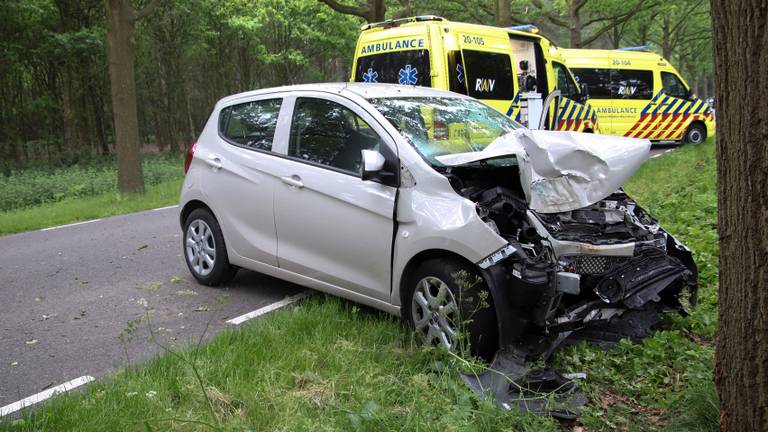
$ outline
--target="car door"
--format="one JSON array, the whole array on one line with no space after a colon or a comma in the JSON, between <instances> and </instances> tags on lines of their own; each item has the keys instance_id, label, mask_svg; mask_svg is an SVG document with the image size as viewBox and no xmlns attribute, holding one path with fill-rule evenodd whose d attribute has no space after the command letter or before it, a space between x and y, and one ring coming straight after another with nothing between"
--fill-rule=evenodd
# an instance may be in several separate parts
<instances>
[{"instance_id":1,"label":"car door","mask_svg":"<svg viewBox=\"0 0 768 432\"><path fill-rule=\"evenodd\" d=\"M600 132L606 134L616 134L614 126L614 121L617 115L613 110L612 90L611 79L611 70L607 68L593 68L585 67L573 68L569 68L573 72L576 82L584 89L586 86L589 96L589 104L597 114L597 120L599 123Z\"/></svg>"},{"instance_id":2,"label":"car door","mask_svg":"<svg viewBox=\"0 0 768 432\"><path fill-rule=\"evenodd\" d=\"M277 240L274 222L273 203L274 190L279 181L275 175L273 161L281 158L271 154L273 144L287 138L278 133L278 124L280 112L285 106L282 98L271 95L236 103L222 109L219 116L218 133L210 145L202 146L202 158L208 165L201 180L205 185L206 201L211 205L222 228L229 247L241 257L277 267Z\"/></svg>"},{"instance_id":3,"label":"car door","mask_svg":"<svg viewBox=\"0 0 768 432\"><path fill-rule=\"evenodd\" d=\"M682 79L674 73L661 71L660 76L664 96L667 96L667 104L662 113L662 118L657 126L655 135L651 138L655 140L675 140L680 139L680 137L687 127L689 118L691 114L695 113L704 107L704 103L697 100L691 97L689 88L685 85Z\"/></svg>"},{"instance_id":4,"label":"car door","mask_svg":"<svg viewBox=\"0 0 768 432\"><path fill-rule=\"evenodd\" d=\"M578 86L566 67L561 63L552 61L552 66L556 84L556 88L561 91L560 106L554 124L554 129L562 131L582 131L585 127L585 121L590 121L592 118L592 109L581 100L581 94Z\"/></svg>"},{"instance_id":5,"label":"car door","mask_svg":"<svg viewBox=\"0 0 768 432\"><path fill-rule=\"evenodd\" d=\"M378 150L392 159L396 153L391 138L385 139L386 132L370 115L353 103L342 97L328 94L308 93L294 98L291 125L287 148L280 150L287 156L276 164L281 181L275 191L275 220L278 242L278 260L280 268L381 300L388 300L390 295L391 259L394 223L393 221L396 187L361 179L361 149Z\"/></svg>"},{"instance_id":6,"label":"car door","mask_svg":"<svg viewBox=\"0 0 768 432\"><path fill-rule=\"evenodd\" d=\"M654 88L659 87L654 85L654 71L643 69L611 69L612 110L612 126L614 134L642 138L650 138L656 132L660 112L667 108L667 98L654 98Z\"/></svg>"}]
</instances>

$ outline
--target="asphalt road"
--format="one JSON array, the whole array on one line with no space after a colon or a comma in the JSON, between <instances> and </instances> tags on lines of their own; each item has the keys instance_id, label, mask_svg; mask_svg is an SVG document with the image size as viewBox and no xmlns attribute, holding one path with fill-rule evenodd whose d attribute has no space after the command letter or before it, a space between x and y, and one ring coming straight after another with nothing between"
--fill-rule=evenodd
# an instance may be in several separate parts
<instances>
[{"instance_id":1,"label":"asphalt road","mask_svg":"<svg viewBox=\"0 0 768 432\"><path fill-rule=\"evenodd\" d=\"M145 360L159 351L157 345L149 341L146 321L139 322L131 332L129 322L145 316L145 309L151 309L151 323L161 341L172 344L184 344L200 337L209 322L208 337L230 326L224 321L275 302L301 291L301 287L242 269L226 289L204 287L193 281L181 254L181 231L178 224L177 207L118 216L86 224L0 237L0 407L83 375L102 376L118 367Z\"/></svg>"}]
</instances>

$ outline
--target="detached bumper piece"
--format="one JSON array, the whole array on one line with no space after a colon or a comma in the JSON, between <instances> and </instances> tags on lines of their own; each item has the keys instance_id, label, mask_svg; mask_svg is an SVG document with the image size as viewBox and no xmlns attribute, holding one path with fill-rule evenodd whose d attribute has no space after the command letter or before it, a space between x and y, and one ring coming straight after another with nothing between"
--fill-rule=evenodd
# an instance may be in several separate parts
<instances>
[{"instance_id":1,"label":"detached bumper piece","mask_svg":"<svg viewBox=\"0 0 768 432\"><path fill-rule=\"evenodd\" d=\"M498 352L488 370L480 375L461 374L462 380L478 395L492 398L501 408L508 409L515 407L521 410L565 420L573 420L577 418L581 408L587 401L587 397L576 383L552 368L530 369L531 362L525 360L525 354L510 348Z\"/></svg>"}]
</instances>

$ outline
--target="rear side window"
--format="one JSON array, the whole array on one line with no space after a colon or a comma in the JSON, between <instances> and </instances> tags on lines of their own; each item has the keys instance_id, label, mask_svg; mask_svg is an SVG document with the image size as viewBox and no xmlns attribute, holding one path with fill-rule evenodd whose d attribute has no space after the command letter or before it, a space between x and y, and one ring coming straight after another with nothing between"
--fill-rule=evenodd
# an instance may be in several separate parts
<instances>
[{"instance_id":1,"label":"rear side window","mask_svg":"<svg viewBox=\"0 0 768 432\"><path fill-rule=\"evenodd\" d=\"M577 82L581 85L587 84L589 96L592 99L611 99L611 71L607 69L579 68L571 69Z\"/></svg>"},{"instance_id":2,"label":"rear side window","mask_svg":"<svg viewBox=\"0 0 768 432\"><path fill-rule=\"evenodd\" d=\"M510 56L506 54L467 50L463 50L464 69L467 81L468 95L475 98L489 100L511 100L513 96L513 77Z\"/></svg>"},{"instance_id":3,"label":"rear side window","mask_svg":"<svg viewBox=\"0 0 768 432\"><path fill-rule=\"evenodd\" d=\"M645 70L636 70L619 69L611 71L613 96L616 99L637 99L648 100L653 97L653 75L651 71Z\"/></svg>"},{"instance_id":4,"label":"rear side window","mask_svg":"<svg viewBox=\"0 0 768 432\"><path fill-rule=\"evenodd\" d=\"M666 94L673 97L682 98L688 98L688 91L685 86L679 78L675 75L671 73L665 72L661 72L662 85L664 90Z\"/></svg>"},{"instance_id":5,"label":"rear side window","mask_svg":"<svg viewBox=\"0 0 768 432\"><path fill-rule=\"evenodd\" d=\"M360 174L362 154L360 150L378 150L380 146L379 137L367 123L352 111L344 106L329 100L310 98L298 98L295 105L291 130L288 155L355 174Z\"/></svg>"},{"instance_id":6,"label":"rear side window","mask_svg":"<svg viewBox=\"0 0 768 432\"><path fill-rule=\"evenodd\" d=\"M282 99L269 99L250 102L225 108L220 115L219 123L220 133L229 141L241 146L258 150L271 151Z\"/></svg>"},{"instance_id":7,"label":"rear side window","mask_svg":"<svg viewBox=\"0 0 768 432\"><path fill-rule=\"evenodd\" d=\"M355 75L355 82L385 83L422 86L431 87L430 59L428 50L407 50L358 57Z\"/></svg>"},{"instance_id":8,"label":"rear side window","mask_svg":"<svg viewBox=\"0 0 768 432\"><path fill-rule=\"evenodd\" d=\"M638 99L647 100L652 98L653 94L653 75L651 71L643 70L613 69L579 68L571 69L580 85L587 84L590 99Z\"/></svg>"},{"instance_id":9,"label":"rear side window","mask_svg":"<svg viewBox=\"0 0 768 432\"><path fill-rule=\"evenodd\" d=\"M557 88L561 91L561 94L565 97L573 99L578 95L578 91L574 82L573 82L566 69L562 64L555 62L552 63L553 70L555 74L557 84Z\"/></svg>"}]
</instances>

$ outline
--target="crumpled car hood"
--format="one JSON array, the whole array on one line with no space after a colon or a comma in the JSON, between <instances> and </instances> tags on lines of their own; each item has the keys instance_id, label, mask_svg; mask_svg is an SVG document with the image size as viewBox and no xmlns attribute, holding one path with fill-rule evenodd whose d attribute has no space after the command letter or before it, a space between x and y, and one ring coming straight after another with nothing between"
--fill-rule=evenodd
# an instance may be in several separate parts
<instances>
[{"instance_id":1,"label":"crumpled car hood","mask_svg":"<svg viewBox=\"0 0 768 432\"><path fill-rule=\"evenodd\" d=\"M496 139L482 151L438 156L437 160L447 166L456 166L483 160L514 155L520 167L521 182L531 210L541 213L555 213L579 209L602 200L620 188L648 158L651 143L647 140L611 136L566 132L519 129Z\"/></svg>"}]
</instances>

